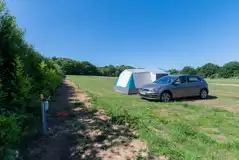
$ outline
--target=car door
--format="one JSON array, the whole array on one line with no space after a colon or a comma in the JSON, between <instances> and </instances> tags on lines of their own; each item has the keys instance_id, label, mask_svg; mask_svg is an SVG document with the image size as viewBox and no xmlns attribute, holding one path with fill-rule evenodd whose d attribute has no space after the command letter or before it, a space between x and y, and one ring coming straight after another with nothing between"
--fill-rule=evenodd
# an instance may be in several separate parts
<instances>
[{"instance_id":1,"label":"car door","mask_svg":"<svg viewBox=\"0 0 239 160\"><path fill-rule=\"evenodd\" d=\"M172 89L173 97L176 98L186 97L188 96L188 92L187 89L188 91L187 80L187 76L181 76L177 78L174 83Z\"/></svg>"},{"instance_id":2,"label":"car door","mask_svg":"<svg viewBox=\"0 0 239 160\"><path fill-rule=\"evenodd\" d=\"M201 79L197 76L188 76L187 83L188 81L188 85L189 89L188 87L188 92L189 96L198 96L200 92L201 86Z\"/></svg>"}]
</instances>

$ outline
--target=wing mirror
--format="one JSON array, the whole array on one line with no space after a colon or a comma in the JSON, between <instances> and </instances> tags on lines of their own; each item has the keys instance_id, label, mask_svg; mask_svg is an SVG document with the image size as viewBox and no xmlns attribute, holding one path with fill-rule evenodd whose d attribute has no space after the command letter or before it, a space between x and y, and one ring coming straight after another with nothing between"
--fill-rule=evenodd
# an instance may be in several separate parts
<instances>
[{"instance_id":1,"label":"wing mirror","mask_svg":"<svg viewBox=\"0 0 239 160\"><path fill-rule=\"evenodd\" d=\"M178 81L175 81L174 83L173 81L173 85L177 85L182 84Z\"/></svg>"}]
</instances>

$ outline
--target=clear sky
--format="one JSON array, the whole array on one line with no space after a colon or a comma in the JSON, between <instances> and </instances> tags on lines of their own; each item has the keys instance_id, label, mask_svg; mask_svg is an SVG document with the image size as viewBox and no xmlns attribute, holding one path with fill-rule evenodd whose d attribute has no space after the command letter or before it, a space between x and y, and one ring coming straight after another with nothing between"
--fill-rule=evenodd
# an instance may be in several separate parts
<instances>
[{"instance_id":1,"label":"clear sky","mask_svg":"<svg viewBox=\"0 0 239 160\"><path fill-rule=\"evenodd\" d=\"M39 52L46 56L66 57L78 60L87 60L99 66L111 64L116 65L132 65L136 67L161 68L169 69L174 68L180 69L186 65L197 67L208 62L212 62L221 65L232 60L239 60L239 0L7 0L7 6L13 15L16 16L18 25L27 30L25 37Z\"/></svg>"}]
</instances>

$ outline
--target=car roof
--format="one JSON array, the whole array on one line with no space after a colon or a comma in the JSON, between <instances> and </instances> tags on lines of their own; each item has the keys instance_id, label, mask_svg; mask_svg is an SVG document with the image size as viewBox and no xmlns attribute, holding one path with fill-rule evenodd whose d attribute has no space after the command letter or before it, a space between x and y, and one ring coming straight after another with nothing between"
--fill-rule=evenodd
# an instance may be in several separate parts
<instances>
[{"instance_id":1,"label":"car roof","mask_svg":"<svg viewBox=\"0 0 239 160\"><path fill-rule=\"evenodd\" d=\"M202 77L198 75L197 75L183 74L171 74L173 75L168 75L172 77L186 76L193 76Z\"/></svg>"}]
</instances>

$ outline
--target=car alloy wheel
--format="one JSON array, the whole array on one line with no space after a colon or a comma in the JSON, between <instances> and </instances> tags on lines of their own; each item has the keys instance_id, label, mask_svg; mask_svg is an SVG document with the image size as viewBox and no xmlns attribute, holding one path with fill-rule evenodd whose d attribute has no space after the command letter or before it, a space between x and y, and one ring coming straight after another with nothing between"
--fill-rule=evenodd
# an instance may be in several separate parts
<instances>
[{"instance_id":1,"label":"car alloy wheel","mask_svg":"<svg viewBox=\"0 0 239 160\"><path fill-rule=\"evenodd\" d=\"M201 89L200 96L201 99L206 99L208 95L207 91L204 89L202 91Z\"/></svg>"},{"instance_id":2,"label":"car alloy wheel","mask_svg":"<svg viewBox=\"0 0 239 160\"><path fill-rule=\"evenodd\" d=\"M164 102L169 102L171 100L171 96L170 93L165 92L163 93L162 93L161 97L161 101Z\"/></svg>"}]
</instances>

